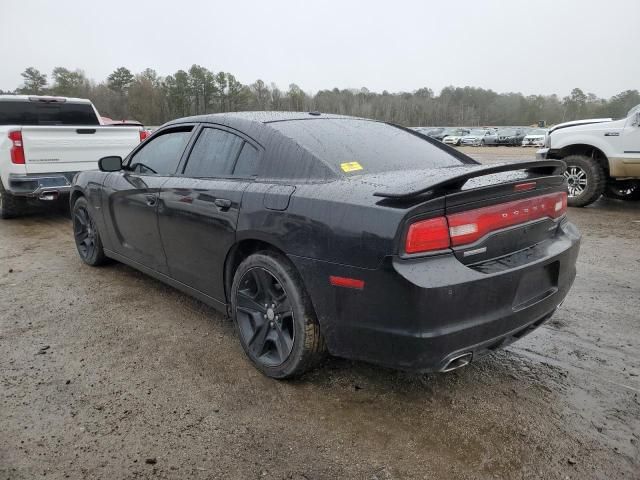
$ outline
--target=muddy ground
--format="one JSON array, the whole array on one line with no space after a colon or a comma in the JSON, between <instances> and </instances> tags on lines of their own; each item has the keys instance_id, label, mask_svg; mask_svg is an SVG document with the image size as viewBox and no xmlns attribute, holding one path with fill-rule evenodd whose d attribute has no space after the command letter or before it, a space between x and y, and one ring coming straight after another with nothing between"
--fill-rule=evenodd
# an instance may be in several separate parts
<instances>
[{"instance_id":1,"label":"muddy ground","mask_svg":"<svg viewBox=\"0 0 640 480\"><path fill-rule=\"evenodd\" d=\"M263 377L246 360L230 323L212 309L122 264L93 269L80 262L72 240L70 219L56 212L0 222L0 479L67 478L131 479L135 478L316 479L486 478L603 479L640 478L640 204L601 200L587 209L573 209L568 213L584 234L576 282L563 307L547 325L512 346L452 374L421 375L404 373L338 359L330 359L322 368L294 382L277 382ZM469 149L470 153L483 161L531 157L534 150L501 148Z\"/></svg>"}]
</instances>

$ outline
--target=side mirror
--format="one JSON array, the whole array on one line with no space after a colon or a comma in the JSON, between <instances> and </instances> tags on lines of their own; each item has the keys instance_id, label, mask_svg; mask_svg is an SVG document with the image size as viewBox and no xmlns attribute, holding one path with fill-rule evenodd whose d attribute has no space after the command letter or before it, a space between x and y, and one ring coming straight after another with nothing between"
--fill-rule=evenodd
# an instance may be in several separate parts
<instances>
[{"instance_id":1,"label":"side mirror","mask_svg":"<svg viewBox=\"0 0 640 480\"><path fill-rule=\"evenodd\" d=\"M99 170L105 172L114 172L122 170L122 158L118 156L107 156L99 159L98 164Z\"/></svg>"}]
</instances>

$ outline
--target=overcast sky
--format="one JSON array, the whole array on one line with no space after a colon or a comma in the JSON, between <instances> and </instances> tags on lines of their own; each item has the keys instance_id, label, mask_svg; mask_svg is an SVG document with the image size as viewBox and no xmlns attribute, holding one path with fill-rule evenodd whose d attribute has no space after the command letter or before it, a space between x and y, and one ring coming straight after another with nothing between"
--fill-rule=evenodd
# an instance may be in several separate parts
<instances>
[{"instance_id":1,"label":"overcast sky","mask_svg":"<svg viewBox=\"0 0 640 480\"><path fill-rule=\"evenodd\" d=\"M260 78L286 89L291 82L311 93L324 88L368 88L374 91L410 91L426 86L438 91L446 85L475 86L506 92L568 94L574 86L606 98L627 89L640 89L640 0L543 0L403 1L239 0L225 1L153 0L149 1L89 0L1 0L0 5L0 37L1 53L0 89L13 89L22 83L20 73L29 65L49 74L55 65L82 69L92 79L99 81L120 65L138 72L149 66L164 76L197 63L215 71L229 71L245 84Z\"/></svg>"}]
</instances>

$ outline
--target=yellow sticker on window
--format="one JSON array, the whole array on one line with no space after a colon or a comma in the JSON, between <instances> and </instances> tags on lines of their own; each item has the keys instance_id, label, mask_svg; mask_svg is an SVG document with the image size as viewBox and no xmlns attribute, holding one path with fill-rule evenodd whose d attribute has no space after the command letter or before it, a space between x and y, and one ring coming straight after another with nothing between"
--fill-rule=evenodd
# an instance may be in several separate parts
<instances>
[{"instance_id":1,"label":"yellow sticker on window","mask_svg":"<svg viewBox=\"0 0 640 480\"><path fill-rule=\"evenodd\" d=\"M364 169L363 168L359 162L348 162L340 164L341 168L344 172L351 172L356 171Z\"/></svg>"}]
</instances>

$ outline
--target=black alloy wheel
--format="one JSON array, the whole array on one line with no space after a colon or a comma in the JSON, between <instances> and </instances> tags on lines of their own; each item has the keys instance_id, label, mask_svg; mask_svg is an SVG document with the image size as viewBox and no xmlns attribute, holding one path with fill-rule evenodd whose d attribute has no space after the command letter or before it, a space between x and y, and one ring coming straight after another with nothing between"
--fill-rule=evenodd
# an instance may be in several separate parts
<instances>
[{"instance_id":1,"label":"black alloy wheel","mask_svg":"<svg viewBox=\"0 0 640 480\"><path fill-rule=\"evenodd\" d=\"M294 313L286 291L276 277L267 270L260 267L254 267L244 273L241 280L236 299L236 312L239 331L244 341L255 360L268 367L273 367L283 364L290 356L295 339Z\"/></svg>"},{"instance_id":2,"label":"black alloy wheel","mask_svg":"<svg viewBox=\"0 0 640 480\"><path fill-rule=\"evenodd\" d=\"M88 203L84 197L80 197L75 203L72 212L73 229L76 246L81 259L86 263L92 266L96 266L105 263L106 259L98 230L89 212Z\"/></svg>"},{"instance_id":3,"label":"black alloy wheel","mask_svg":"<svg viewBox=\"0 0 640 480\"><path fill-rule=\"evenodd\" d=\"M300 275L289 259L281 253L269 250L264 250L251 254L240 263L235 272L231 288L231 313L242 346L246 354L255 367L267 376L279 379L292 378L300 375L317 365L324 357L326 348L313 305Z\"/></svg>"}]
</instances>

